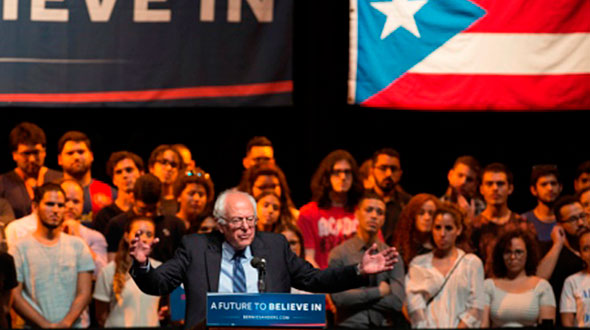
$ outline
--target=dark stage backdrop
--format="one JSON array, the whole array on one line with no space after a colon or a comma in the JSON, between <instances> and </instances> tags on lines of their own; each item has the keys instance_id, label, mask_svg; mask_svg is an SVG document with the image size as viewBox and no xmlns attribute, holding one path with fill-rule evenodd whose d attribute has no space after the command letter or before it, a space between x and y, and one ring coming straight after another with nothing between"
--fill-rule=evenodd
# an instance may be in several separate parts
<instances>
[{"instance_id":1,"label":"dark stage backdrop","mask_svg":"<svg viewBox=\"0 0 590 330\"><path fill-rule=\"evenodd\" d=\"M48 140L47 165L57 169L57 141L64 132L75 129L86 132L91 138L95 157L93 176L110 182L105 173L105 164L111 152L125 150L136 152L147 161L150 151L160 143L184 143L192 150L197 164L212 174L217 192L237 185L242 173L241 161L248 139L256 135L265 135L274 142L277 162L286 173L295 203L299 207L310 199L309 181L320 160L333 149L343 148L349 150L360 163L380 147L394 147L401 153L403 171L402 186L412 194L427 192L441 195L446 187L446 174L457 155L472 154L483 164L498 161L507 164L515 174L515 191L509 203L514 211L525 211L536 205L527 188L532 165L544 163L557 164L562 172L565 192L572 192L573 172L579 163L590 158L588 146L587 112L503 113L433 113L364 109L340 105L316 107L307 105L290 108L191 109L18 109L4 109L0 129L0 171L5 172L14 167L8 145L8 134L11 128L23 119L37 123L46 131Z\"/></svg>"}]
</instances>

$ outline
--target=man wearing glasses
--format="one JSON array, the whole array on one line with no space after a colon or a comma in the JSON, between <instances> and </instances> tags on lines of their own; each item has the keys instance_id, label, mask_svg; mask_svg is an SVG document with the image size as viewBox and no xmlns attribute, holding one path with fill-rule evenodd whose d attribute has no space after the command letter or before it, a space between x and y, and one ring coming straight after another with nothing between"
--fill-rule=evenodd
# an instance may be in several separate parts
<instances>
[{"instance_id":1,"label":"man wearing glasses","mask_svg":"<svg viewBox=\"0 0 590 330\"><path fill-rule=\"evenodd\" d=\"M584 269L584 262L579 255L579 246L578 236L584 229L588 229L588 215L583 208L576 197L572 196L562 196L554 205L556 220L556 224L551 234L553 244L551 248L540 263L537 272L538 276L548 279L553 288L555 297L560 297L564 281L569 276Z\"/></svg>"},{"instance_id":2,"label":"man wearing glasses","mask_svg":"<svg viewBox=\"0 0 590 330\"><path fill-rule=\"evenodd\" d=\"M245 170L246 170L253 166L263 164L275 165L274 151L272 143L269 139L263 136L256 136L249 140L246 149L246 155L243 159L242 163Z\"/></svg>"},{"instance_id":3,"label":"man wearing glasses","mask_svg":"<svg viewBox=\"0 0 590 330\"><path fill-rule=\"evenodd\" d=\"M363 285L365 281L362 275L391 270L397 260L397 253L393 247L373 255L376 245L367 251L359 264L338 268L329 268L323 271L314 268L291 251L285 238L280 234L261 232L256 233L256 203L253 197L243 192L229 190L222 193L215 202L214 214L219 232L204 235L194 234L185 236L174 258L155 269L150 266L148 256L151 250L151 245L139 240L139 232L131 243L130 254L134 261L130 272L136 283L145 293L157 295L168 294L183 282L187 292L186 319L185 328L192 328L205 318L207 292L220 292L249 293L258 292L258 271L250 265L253 257L264 258L266 262L266 292L290 292L291 287L312 292L335 292Z\"/></svg>"},{"instance_id":4,"label":"man wearing glasses","mask_svg":"<svg viewBox=\"0 0 590 330\"><path fill-rule=\"evenodd\" d=\"M373 154L372 159L373 166L372 173L375 184L373 189L378 195L382 197L386 204L386 217L382 229L382 233L386 243L391 243L392 236L401 211L411 198L412 196L405 192L399 185L401 178L403 172L401 166L399 153L395 150L390 148L385 148L377 151Z\"/></svg>"},{"instance_id":5,"label":"man wearing glasses","mask_svg":"<svg viewBox=\"0 0 590 330\"><path fill-rule=\"evenodd\" d=\"M61 172L55 171L44 166L46 154L46 137L44 131L38 126L32 123L27 122L23 122L14 127L11 131L9 137L13 160L16 162L16 168L13 170L0 176L0 197L8 200L14 212L14 218L18 219L30 214L32 211L31 207L34 194L34 188L40 186L45 182L56 181L62 178Z\"/></svg>"}]
</instances>

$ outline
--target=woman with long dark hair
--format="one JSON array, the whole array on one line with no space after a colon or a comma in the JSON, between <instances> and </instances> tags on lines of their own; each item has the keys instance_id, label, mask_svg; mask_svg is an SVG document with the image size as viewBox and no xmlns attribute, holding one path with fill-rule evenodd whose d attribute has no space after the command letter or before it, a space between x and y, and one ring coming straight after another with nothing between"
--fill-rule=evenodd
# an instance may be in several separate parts
<instances>
[{"instance_id":1,"label":"woman with long dark hair","mask_svg":"<svg viewBox=\"0 0 590 330\"><path fill-rule=\"evenodd\" d=\"M464 216L458 208L451 205L444 205L435 212L432 229L433 251L416 257L411 261L406 279L406 294L408 310L413 328L452 328L479 327L484 306L483 285L484 277L483 265L481 261L475 254L467 253L457 245L464 241L463 230L463 222Z\"/></svg>"},{"instance_id":2,"label":"woman with long dark hair","mask_svg":"<svg viewBox=\"0 0 590 330\"><path fill-rule=\"evenodd\" d=\"M440 204L439 199L435 196L430 194L422 193L413 197L404 208L401 213L394 232L393 241L390 245L395 246L403 259L405 265L409 265L411 261L416 255L420 255L432 251L433 247L431 239L431 233L433 220L433 216Z\"/></svg>"},{"instance_id":3,"label":"woman with long dark hair","mask_svg":"<svg viewBox=\"0 0 590 330\"><path fill-rule=\"evenodd\" d=\"M212 211L215 192L214 191L214 186L209 174L198 168L194 170L188 171L177 180L174 185L174 193L176 197L179 208L176 216L184 222L186 227L189 232L196 232L201 223L207 216L211 215Z\"/></svg>"},{"instance_id":4,"label":"woman with long dark hair","mask_svg":"<svg viewBox=\"0 0 590 330\"><path fill-rule=\"evenodd\" d=\"M311 181L312 201L301 208L298 220L298 226L301 230L304 237L306 259L315 266L321 269L327 268L329 252L336 246L356 233L358 222L354 214L354 209L362 192L362 185L359 179L357 163L351 154L344 150L337 150L330 153L322 160Z\"/></svg>"}]
</instances>

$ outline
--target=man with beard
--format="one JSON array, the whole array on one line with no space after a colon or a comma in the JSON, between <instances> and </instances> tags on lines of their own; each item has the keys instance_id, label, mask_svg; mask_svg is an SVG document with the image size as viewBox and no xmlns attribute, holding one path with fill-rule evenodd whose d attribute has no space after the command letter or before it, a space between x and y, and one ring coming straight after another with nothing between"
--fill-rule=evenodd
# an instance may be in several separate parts
<instances>
[{"instance_id":1,"label":"man with beard","mask_svg":"<svg viewBox=\"0 0 590 330\"><path fill-rule=\"evenodd\" d=\"M555 165L538 165L533 167L530 183L530 189L531 193L537 200L537 206L532 210L522 214L522 217L533 224L536 228L538 241L540 242L545 253L548 248L546 247L551 245L552 237L552 231L556 223L556 216L554 212L553 205L559 196L562 190L562 186L558 170Z\"/></svg>"},{"instance_id":2,"label":"man with beard","mask_svg":"<svg viewBox=\"0 0 590 330\"><path fill-rule=\"evenodd\" d=\"M144 161L137 155L127 151L119 151L111 154L106 166L107 174L112 178L112 182L118 190L116 200L111 204L101 209L95 217L93 221L93 228L101 233L106 234L106 228L110 219L129 210L133 204L133 188L136 181L139 176L143 175L144 171Z\"/></svg>"},{"instance_id":3,"label":"man with beard","mask_svg":"<svg viewBox=\"0 0 590 330\"><path fill-rule=\"evenodd\" d=\"M441 198L441 201L455 204L466 213L465 222L469 225L473 220L477 216L485 209L485 203L477 196L478 178L480 170L480 164L474 157L468 155L458 157L455 161L453 166L449 171L447 177L449 185L445 193Z\"/></svg>"},{"instance_id":4,"label":"man with beard","mask_svg":"<svg viewBox=\"0 0 590 330\"><path fill-rule=\"evenodd\" d=\"M82 313L89 303L91 298L92 273L94 265L89 249L82 239L62 233L62 226L65 207L65 193L59 185L54 183L46 183L36 189L33 204L33 213L38 221L37 228L34 233L25 237L9 250L15 261L18 285L13 291L14 299L14 308L27 322L30 327L53 328L86 327L89 325L89 320L81 317Z\"/></svg>"},{"instance_id":5,"label":"man with beard","mask_svg":"<svg viewBox=\"0 0 590 330\"><path fill-rule=\"evenodd\" d=\"M58 144L58 164L63 168L64 174L64 178L77 180L84 189L84 207L82 219L82 223L86 225L90 224L94 215L95 215L104 207L112 203L116 196L116 190L106 183L93 179L91 175L91 168L94 158L91 148L90 140L84 133L76 131L69 131L60 138Z\"/></svg>"},{"instance_id":6,"label":"man with beard","mask_svg":"<svg viewBox=\"0 0 590 330\"><path fill-rule=\"evenodd\" d=\"M551 237L553 244L549 251L541 261L537 269L537 276L547 279L552 286L556 298L560 297L564 282L569 276L585 268L584 262L577 251L579 251L579 242L578 238L579 234L588 229L587 226L588 214L586 213L576 197L572 196L565 196L556 201L553 206L555 211L556 224L551 233ZM555 321L559 321L558 317Z\"/></svg>"},{"instance_id":7,"label":"man with beard","mask_svg":"<svg viewBox=\"0 0 590 330\"><path fill-rule=\"evenodd\" d=\"M32 201L34 194L34 188L41 185L45 182L55 181L60 179L62 175L60 172L49 169L43 165L46 155L46 137L44 131L35 124L27 122L23 122L14 127L11 131L9 137L10 145L12 152L12 156L17 168L0 176L0 198L5 198L10 204L14 213L14 217L18 219L30 214Z\"/></svg>"},{"instance_id":8,"label":"man with beard","mask_svg":"<svg viewBox=\"0 0 590 330\"><path fill-rule=\"evenodd\" d=\"M402 171L399 153L395 150L390 148L385 148L377 151L373 154L372 161L373 165L372 169L372 173L374 184L373 190L386 202L386 216L385 221L382 227L382 232L385 242L391 243L392 235L402 209L408 202L412 196L400 189L396 188L401 179Z\"/></svg>"}]
</instances>

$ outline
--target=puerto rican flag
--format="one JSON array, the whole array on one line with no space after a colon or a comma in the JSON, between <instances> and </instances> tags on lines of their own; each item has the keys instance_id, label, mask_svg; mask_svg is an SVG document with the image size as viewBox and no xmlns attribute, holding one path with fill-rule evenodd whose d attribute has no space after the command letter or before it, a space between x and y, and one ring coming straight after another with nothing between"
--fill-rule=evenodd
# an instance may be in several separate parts
<instances>
[{"instance_id":1,"label":"puerto rican flag","mask_svg":"<svg viewBox=\"0 0 590 330\"><path fill-rule=\"evenodd\" d=\"M351 0L349 95L349 103L373 107L436 110L532 110L555 109L590 109L590 0Z\"/></svg>"}]
</instances>

